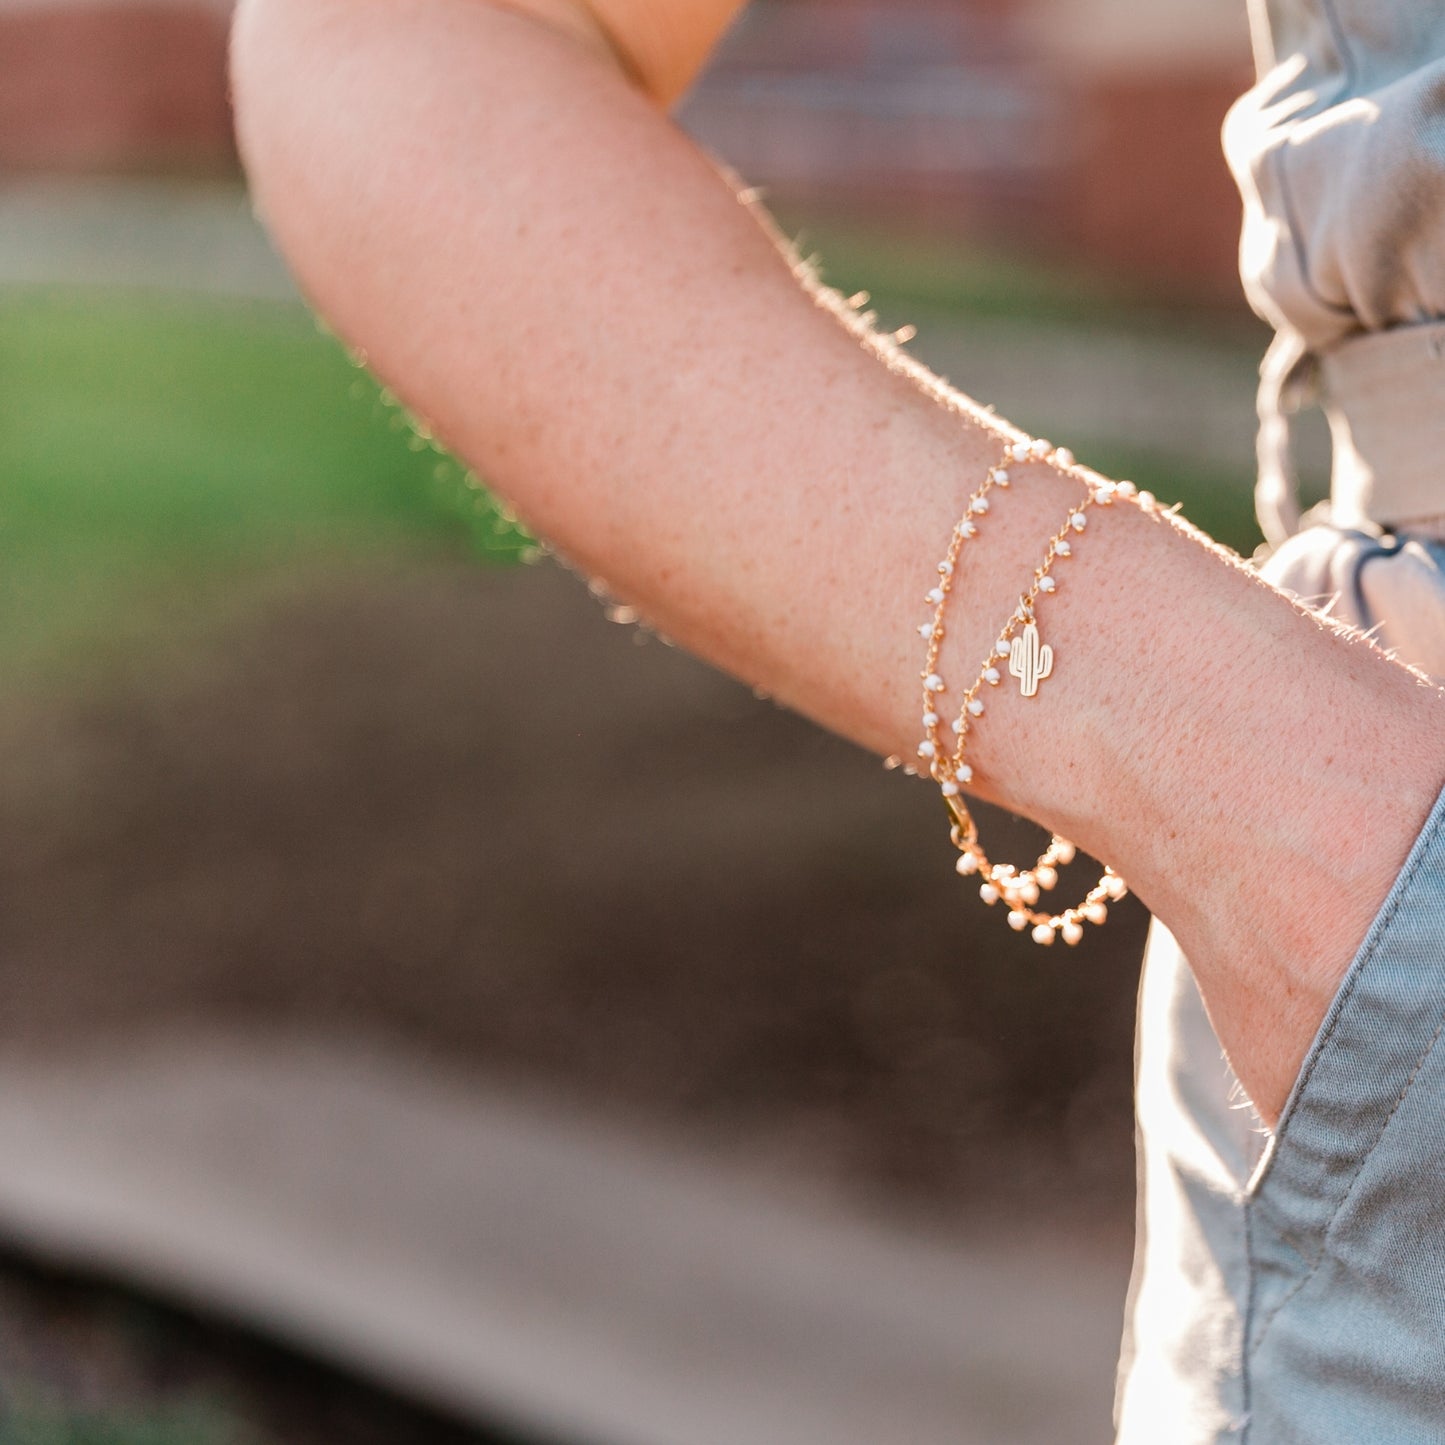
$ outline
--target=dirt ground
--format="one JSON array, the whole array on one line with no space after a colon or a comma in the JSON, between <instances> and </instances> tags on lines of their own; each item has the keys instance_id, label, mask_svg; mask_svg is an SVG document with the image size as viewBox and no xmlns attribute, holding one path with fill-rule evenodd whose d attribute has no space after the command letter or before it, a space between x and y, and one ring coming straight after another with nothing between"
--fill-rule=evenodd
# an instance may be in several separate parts
<instances>
[{"instance_id":1,"label":"dirt ground","mask_svg":"<svg viewBox=\"0 0 1445 1445\"><path fill-rule=\"evenodd\" d=\"M540 1439L461 1423L213 1320L203 1319L96 1281L49 1270L17 1257L0 1254L0 1445L549 1445Z\"/></svg>"},{"instance_id":2,"label":"dirt ground","mask_svg":"<svg viewBox=\"0 0 1445 1445\"><path fill-rule=\"evenodd\" d=\"M954 877L941 812L931 792L631 627L614 625L576 581L551 564L508 572L413 556L306 581L237 618L213 645L112 668L103 683L9 699L0 734L0 1038L99 1037L191 1019L377 1033L494 1077L534 1079L597 1102L673 1120L707 1137L945 1213L1024 1199L1123 1210L1132 1179L1129 1090L1133 996L1144 918L1133 904L1077 950L1044 951L1014 936Z\"/></svg>"}]
</instances>

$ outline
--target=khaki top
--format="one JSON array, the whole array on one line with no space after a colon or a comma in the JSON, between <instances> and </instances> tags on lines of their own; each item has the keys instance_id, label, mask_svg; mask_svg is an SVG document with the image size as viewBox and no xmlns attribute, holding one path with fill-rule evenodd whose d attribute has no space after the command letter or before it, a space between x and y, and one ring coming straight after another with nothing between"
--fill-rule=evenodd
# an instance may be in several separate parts
<instances>
[{"instance_id":1,"label":"khaki top","mask_svg":"<svg viewBox=\"0 0 1445 1445\"><path fill-rule=\"evenodd\" d=\"M1240 270L1250 303L1278 332L1262 370L1259 504L1265 535L1276 546L1299 526L1286 418L1318 389L1334 435L1333 521L1351 526L1371 521L1387 528L1445 513L1445 327L1429 325L1445 317L1445 5L1436 0L1249 0L1258 83L1232 107L1224 131L1225 151L1245 201Z\"/></svg>"},{"instance_id":2,"label":"khaki top","mask_svg":"<svg viewBox=\"0 0 1445 1445\"><path fill-rule=\"evenodd\" d=\"M1334 1000L1276 1130L1268 1133L1237 1087L1179 946L1156 922L1145 962L1137 1045L1140 1220L1116 1407L1119 1445L1416 1445L1445 1435L1445 1047L1445 794ZM1445 502L1445 0L1250 0L1260 82L1231 109L1224 139L1246 203L1241 264L1251 302L1278 330L1262 369L1259 512L1274 551L1263 570L1270 580L1360 628L1445 683L1445 540L1433 540ZM1289 455L1289 412L1318 388L1336 440L1329 519L1301 529Z\"/></svg>"}]
</instances>

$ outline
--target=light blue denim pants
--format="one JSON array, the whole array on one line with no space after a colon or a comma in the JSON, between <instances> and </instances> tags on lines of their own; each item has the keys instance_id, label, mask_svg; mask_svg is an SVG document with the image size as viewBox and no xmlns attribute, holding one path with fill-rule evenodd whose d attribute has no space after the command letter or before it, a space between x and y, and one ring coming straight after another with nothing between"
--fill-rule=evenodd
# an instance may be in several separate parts
<instances>
[{"instance_id":1,"label":"light blue denim pants","mask_svg":"<svg viewBox=\"0 0 1445 1445\"><path fill-rule=\"evenodd\" d=\"M1276 1131L1271 1137L1238 1091L1183 958L1169 933L1155 926L1141 987L1137 1067L1140 1174L1139 1234L1117 1401L1119 1445L1194 1445L1233 1440L1255 1445L1417 1445L1445 1441L1445 994L1445 800L1443 793L1331 1006ZM1438 677L1445 677L1445 544L1316 527L1285 545L1266 569L1275 581L1363 626Z\"/></svg>"}]
</instances>

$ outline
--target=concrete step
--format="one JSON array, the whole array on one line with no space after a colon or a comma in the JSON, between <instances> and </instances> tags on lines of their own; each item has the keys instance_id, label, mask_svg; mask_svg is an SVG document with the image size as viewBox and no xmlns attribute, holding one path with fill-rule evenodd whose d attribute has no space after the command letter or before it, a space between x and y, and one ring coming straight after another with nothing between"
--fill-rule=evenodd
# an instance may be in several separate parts
<instances>
[{"instance_id":1,"label":"concrete step","mask_svg":"<svg viewBox=\"0 0 1445 1445\"><path fill-rule=\"evenodd\" d=\"M432 1061L337 1038L174 1035L0 1060L0 1234L53 1260L97 1269L249 1324L432 1402L473 1415L591 1445L1081 1445L1108 1440L1113 1362L1127 1271L1127 1240L1044 1220L934 1231L846 1200L815 1182L549 1102L449 1076Z\"/></svg>"}]
</instances>

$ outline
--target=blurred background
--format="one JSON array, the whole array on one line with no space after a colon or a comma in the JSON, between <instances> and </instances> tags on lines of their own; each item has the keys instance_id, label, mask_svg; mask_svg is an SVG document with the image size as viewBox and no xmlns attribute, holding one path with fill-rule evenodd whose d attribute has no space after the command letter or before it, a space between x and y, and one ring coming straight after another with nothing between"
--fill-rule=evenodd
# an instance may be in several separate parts
<instances>
[{"instance_id":1,"label":"blurred background","mask_svg":"<svg viewBox=\"0 0 1445 1445\"><path fill-rule=\"evenodd\" d=\"M232 144L225 75L227 0L0 0L0 1133L0 1442L225 1445L513 1442L601 1445L1104 1442L1132 1230L1131 1025L1145 919L1132 901L1079 951L1045 953L1011 935L959 885L932 794L669 649L562 570L310 320L249 211ZM1250 505L1255 368L1266 337L1240 301L1234 271L1239 206L1218 150L1224 108L1251 80L1244 7L1192 0L766 0L750 10L680 114L687 128L762 194L832 285L870 293L881 324L964 389L1114 475L1132 476L1246 554L1257 542ZM991 818L1007 856L1030 846L1027 829ZM542 705L559 673L574 704Z\"/></svg>"}]
</instances>

